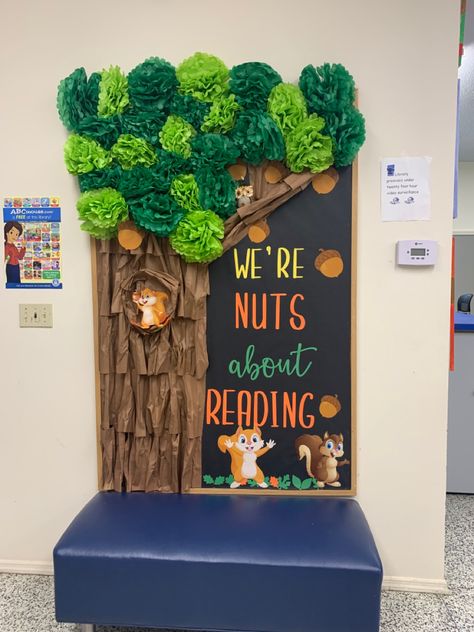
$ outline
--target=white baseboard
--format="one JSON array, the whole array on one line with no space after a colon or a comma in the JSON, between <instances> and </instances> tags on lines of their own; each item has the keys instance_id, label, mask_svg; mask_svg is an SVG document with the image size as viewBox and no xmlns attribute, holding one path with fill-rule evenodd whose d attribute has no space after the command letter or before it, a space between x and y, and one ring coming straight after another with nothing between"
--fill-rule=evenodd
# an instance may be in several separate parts
<instances>
[{"instance_id":1,"label":"white baseboard","mask_svg":"<svg viewBox=\"0 0 474 632\"><path fill-rule=\"evenodd\" d=\"M445 579L429 579L408 577L388 576L384 576L383 580L382 589L387 590L409 592L430 593L449 594L449 591L447 583Z\"/></svg>"},{"instance_id":2,"label":"white baseboard","mask_svg":"<svg viewBox=\"0 0 474 632\"><path fill-rule=\"evenodd\" d=\"M21 560L4 560L0 559L0 573L14 573L21 574L44 575L53 575L53 566L52 562Z\"/></svg>"},{"instance_id":3,"label":"white baseboard","mask_svg":"<svg viewBox=\"0 0 474 632\"><path fill-rule=\"evenodd\" d=\"M443 578L439 580L407 577L384 576L382 589L386 590L412 592L421 592L444 594L450 593L446 582ZM53 562L14 560L0 560L0 573L10 573L40 575L53 575Z\"/></svg>"}]
</instances>

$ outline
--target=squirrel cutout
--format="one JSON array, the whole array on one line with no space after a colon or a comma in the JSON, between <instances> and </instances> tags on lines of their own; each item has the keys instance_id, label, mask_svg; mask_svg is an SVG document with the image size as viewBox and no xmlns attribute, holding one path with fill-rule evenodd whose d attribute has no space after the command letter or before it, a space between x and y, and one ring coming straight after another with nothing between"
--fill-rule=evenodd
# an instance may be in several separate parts
<instances>
[{"instance_id":1,"label":"squirrel cutout","mask_svg":"<svg viewBox=\"0 0 474 632\"><path fill-rule=\"evenodd\" d=\"M342 434L334 434L330 435L326 431L322 440L320 436L306 434L297 438L295 442L295 446L299 460L306 459L306 469L309 476L316 479L320 488L324 488L326 484L335 487L341 487L337 468L351 463L349 460L338 461L337 459L344 455Z\"/></svg>"},{"instance_id":2,"label":"squirrel cutout","mask_svg":"<svg viewBox=\"0 0 474 632\"><path fill-rule=\"evenodd\" d=\"M132 299L138 309L142 314L141 323L136 322L134 323L143 329L148 329L154 325L158 328L162 328L169 322L170 318L167 314L164 303L168 300L167 294L163 292L150 290L149 288L145 288L140 292L133 292Z\"/></svg>"},{"instance_id":3,"label":"squirrel cutout","mask_svg":"<svg viewBox=\"0 0 474 632\"><path fill-rule=\"evenodd\" d=\"M263 455L275 446L275 442L271 439L265 444L261 436L261 431L257 426L252 429L243 430L240 425L232 436L222 435L218 437L218 447L222 453L229 452L231 459L231 470L234 480L230 486L233 490L241 485L246 483L247 479L252 479L257 483L260 488L267 488L268 484L264 480L264 475L261 469L257 465L257 458Z\"/></svg>"}]
</instances>

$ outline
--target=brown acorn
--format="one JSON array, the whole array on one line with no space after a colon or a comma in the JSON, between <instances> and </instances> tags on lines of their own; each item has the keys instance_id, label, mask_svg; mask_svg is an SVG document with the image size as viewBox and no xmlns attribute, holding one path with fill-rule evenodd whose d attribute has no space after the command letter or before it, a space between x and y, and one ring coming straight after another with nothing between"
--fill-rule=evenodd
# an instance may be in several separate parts
<instances>
[{"instance_id":1,"label":"brown acorn","mask_svg":"<svg viewBox=\"0 0 474 632\"><path fill-rule=\"evenodd\" d=\"M260 243L264 241L268 237L270 233L270 229L266 221L267 220L260 220L251 225L248 229L248 236L250 240L255 243Z\"/></svg>"},{"instance_id":2,"label":"brown acorn","mask_svg":"<svg viewBox=\"0 0 474 632\"><path fill-rule=\"evenodd\" d=\"M270 184L275 184L279 182L283 178L284 174L277 166L273 165L269 165L265 170L264 175L266 182Z\"/></svg>"},{"instance_id":3,"label":"brown acorn","mask_svg":"<svg viewBox=\"0 0 474 632\"><path fill-rule=\"evenodd\" d=\"M139 247L144 239L145 233L141 230L137 228L133 221L129 220L119 223L118 232L118 241L122 247L128 250L133 250Z\"/></svg>"},{"instance_id":4,"label":"brown acorn","mask_svg":"<svg viewBox=\"0 0 474 632\"><path fill-rule=\"evenodd\" d=\"M234 180L244 180L246 176L247 172L247 168L245 164L240 163L236 163L236 164L229 166L227 169L230 174Z\"/></svg>"},{"instance_id":5,"label":"brown acorn","mask_svg":"<svg viewBox=\"0 0 474 632\"><path fill-rule=\"evenodd\" d=\"M343 272L344 265L342 257L339 251L331 249L326 250L322 249L319 249L320 254L315 258L314 264L315 268L325 276L331 278L337 277Z\"/></svg>"},{"instance_id":6,"label":"brown acorn","mask_svg":"<svg viewBox=\"0 0 474 632\"><path fill-rule=\"evenodd\" d=\"M339 179L339 175L336 169L331 167L326 170L320 173L316 174L312 180L312 185L314 190L319 194L327 194L331 192L335 187Z\"/></svg>"},{"instance_id":7,"label":"brown acorn","mask_svg":"<svg viewBox=\"0 0 474 632\"><path fill-rule=\"evenodd\" d=\"M338 395L337 394L333 396L327 394L321 398L321 402L319 408L320 415L326 418L331 418L335 416L341 409L341 405L338 399Z\"/></svg>"}]
</instances>

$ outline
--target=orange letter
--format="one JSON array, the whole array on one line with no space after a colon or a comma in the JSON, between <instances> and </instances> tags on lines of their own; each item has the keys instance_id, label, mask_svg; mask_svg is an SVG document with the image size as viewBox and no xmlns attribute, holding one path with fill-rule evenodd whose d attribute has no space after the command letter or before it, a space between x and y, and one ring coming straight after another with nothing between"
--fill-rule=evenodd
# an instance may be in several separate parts
<instances>
[{"instance_id":1,"label":"orange letter","mask_svg":"<svg viewBox=\"0 0 474 632\"><path fill-rule=\"evenodd\" d=\"M235 413L235 411L233 410L229 410L227 406L227 398L229 393L234 393L236 389L224 389L223 393L222 404L222 425L234 425L235 422L227 420L227 414L230 413Z\"/></svg>"},{"instance_id":2,"label":"orange letter","mask_svg":"<svg viewBox=\"0 0 474 632\"><path fill-rule=\"evenodd\" d=\"M254 406L253 408L254 412L253 416L254 426L258 427L262 426L266 423L268 415L268 401L265 392L261 391L254 391ZM262 420L259 420L258 411L259 406L258 405L258 401L260 395L263 405L263 410L264 414Z\"/></svg>"},{"instance_id":3,"label":"orange letter","mask_svg":"<svg viewBox=\"0 0 474 632\"><path fill-rule=\"evenodd\" d=\"M289 400L290 394L284 391L283 396L283 427L286 428L287 426L287 419L289 416L290 427L295 428L296 426L296 393L294 392L291 393L291 403Z\"/></svg>"},{"instance_id":4,"label":"orange letter","mask_svg":"<svg viewBox=\"0 0 474 632\"><path fill-rule=\"evenodd\" d=\"M251 392L244 390L237 392L237 425L243 427L252 427L251 418ZM243 400L244 396L246 400L244 405Z\"/></svg>"},{"instance_id":5,"label":"orange letter","mask_svg":"<svg viewBox=\"0 0 474 632\"><path fill-rule=\"evenodd\" d=\"M240 293L237 292L235 295L235 328L239 330L240 324L240 320L242 321L242 325L246 330L248 327L248 292L244 292L244 304L242 304L242 299Z\"/></svg>"},{"instance_id":6,"label":"orange letter","mask_svg":"<svg viewBox=\"0 0 474 632\"><path fill-rule=\"evenodd\" d=\"M290 311L293 316L299 319L300 323L296 326L295 318L291 317L290 322L292 329L297 330L301 330L305 328L306 324L305 318L295 310L294 304L298 298L304 302L304 295L300 294L295 294L292 298L290 302Z\"/></svg>"},{"instance_id":7,"label":"orange letter","mask_svg":"<svg viewBox=\"0 0 474 632\"><path fill-rule=\"evenodd\" d=\"M257 301L257 297L256 293L252 293L252 322L253 328L257 330L260 329L267 329L267 297L266 293L262 293L262 315L260 323L257 325L256 321Z\"/></svg>"},{"instance_id":8,"label":"orange letter","mask_svg":"<svg viewBox=\"0 0 474 632\"><path fill-rule=\"evenodd\" d=\"M281 297L287 296L287 294L285 293L272 293L271 296L276 298L275 299L275 329L278 330L280 329L280 321L281 301Z\"/></svg>"},{"instance_id":9,"label":"orange letter","mask_svg":"<svg viewBox=\"0 0 474 632\"><path fill-rule=\"evenodd\" d=\"M206 406L206 423L210 425L212 419L216 425L221 424L216 414L219 410L221 405L221 395L217 389L207 389ZM212 408L211 401L212 394L216 399L216 404L214 408Z\"/></svg>"},{"instance_id":10,"label":"orange letter","mask_svg":"<svg viewBox=\"0 0 474 632\"><path fill-rule=\"evenodd\" d=\"M300 401L299 408L299 422L302 428L309 429L313 427L315 422L315 416L310 414L306 415L308 422L305 422L304 408L306 399L314 400L314 397L312 393L304 393Z\"/></svg>"}]
</instances>

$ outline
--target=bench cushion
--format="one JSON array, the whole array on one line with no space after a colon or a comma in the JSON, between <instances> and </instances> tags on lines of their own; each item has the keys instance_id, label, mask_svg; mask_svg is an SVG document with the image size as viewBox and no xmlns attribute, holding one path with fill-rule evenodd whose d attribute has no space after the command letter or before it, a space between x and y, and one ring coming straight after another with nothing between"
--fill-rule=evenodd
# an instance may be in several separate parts
<instances>
[{"instance_id":1,"label":"bench cushion","mask_svg":"<svg viewBox=\"0 0 474 632\"><path fill-rule=\"evenodd\" d=\"M286 632L378 632L382 573L381 563L369 527L357 502L350 499L268 496L198 495L120 493L98 493L78 515L61 538L54 551L56 610L57 621L181 629Z\"/></svg>"}]
</instances>

